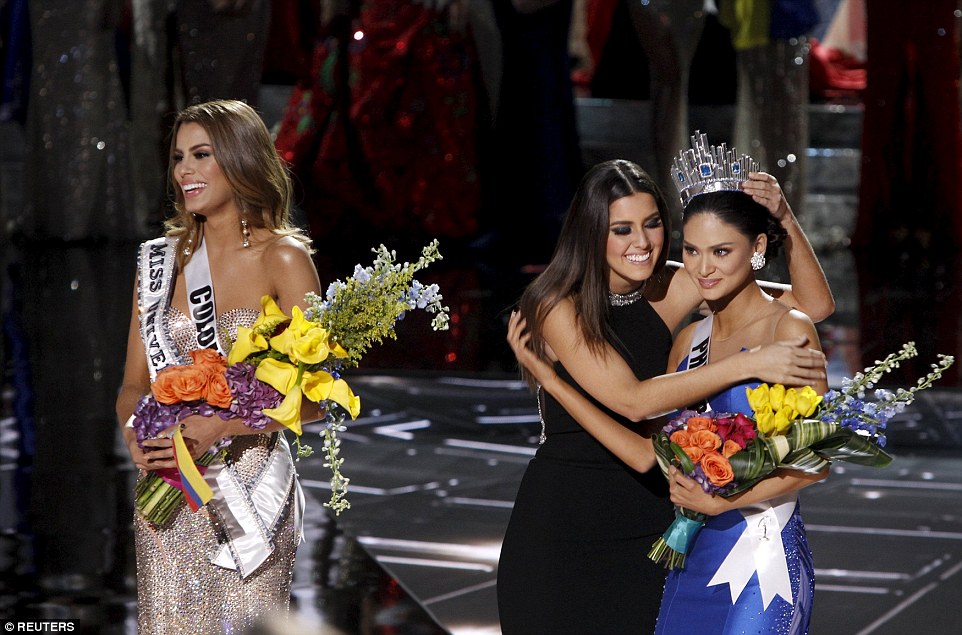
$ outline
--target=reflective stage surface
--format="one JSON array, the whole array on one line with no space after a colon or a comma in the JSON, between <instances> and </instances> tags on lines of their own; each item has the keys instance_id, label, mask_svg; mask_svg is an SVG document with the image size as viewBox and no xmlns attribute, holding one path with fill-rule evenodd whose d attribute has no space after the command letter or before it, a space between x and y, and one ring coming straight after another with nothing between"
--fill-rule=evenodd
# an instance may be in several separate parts
<instances>
[{"instance_id":1,"label":"reflective stage surface","mask_svg":"<svg viewBox=\"0 0 962 635\"><path fill-rule=\"evenodd\" d=\"M446 260L425 281L439 283L455 318L449 334L428 334L416 317L401 324L399 341L385 344L350 381L363 400L363 414L342 437L352 508L335 520L321 505L329 496L327 472L318 454L297 465L308 497L306 540L299 549L291 606L306 632L377 634L497 634L496 573L501 541L524 467L536 450L539 425L535 401L517 379L504 338L505 312L532 274L517 257L441 241ZM0 403L0 619L75 618L84 633L134 633L136 629L131 494L134 472L117 433L112 406L121 379L137 245L9 242L5 237L0 254L3 339ZM962 388L957 370L890 424L889 445L896 461L884 471L838 465L829 480L805 490L800 498L818 572L812 634L856 635L954 631L962 624ZM910 254L880 254L901 267L882 269L844 248L853 223L859 157L852 147L814 147L809 150L809 193L800 218L815 242L838 302L837 314L819 326L833 385L911 338L918 342L921 358L892 379L905 386L927 371L936 351L961 355L959 262L950 255L928 254L924 272ZM628 120L614 105L585 102L579 116ZM586 133L584 144L592 158L606 158L610 142ZM4 158L4 185L24 176L15 158ZM6 186L1 200L8 210L21 204ZM391 246L411 260L420 245ZM320 445L317 428L308 426L306 442ZM835 125L857 129L857 121L834 118ZM352 262L336 274L350 274Z\"/></svg>"}]
</instances>

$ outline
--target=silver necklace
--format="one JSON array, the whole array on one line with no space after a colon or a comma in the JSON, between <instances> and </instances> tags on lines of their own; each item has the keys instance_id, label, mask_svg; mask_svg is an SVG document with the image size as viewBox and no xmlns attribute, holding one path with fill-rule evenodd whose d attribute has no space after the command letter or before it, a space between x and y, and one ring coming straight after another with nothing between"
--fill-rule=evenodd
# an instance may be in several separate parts
<instances>
[{"instance_id":1,"label":"silver necklace","mask_svg":"<svg viewBox=\"0 0 962 635\"><path fill-rule=\"evenodd\" d=\"M620 307L632 304L643 297L644 293L645 285L643 285L630 293L622 294L615 293L609 291L608 295L610 305Z\"/></svg>"}]
</instances>

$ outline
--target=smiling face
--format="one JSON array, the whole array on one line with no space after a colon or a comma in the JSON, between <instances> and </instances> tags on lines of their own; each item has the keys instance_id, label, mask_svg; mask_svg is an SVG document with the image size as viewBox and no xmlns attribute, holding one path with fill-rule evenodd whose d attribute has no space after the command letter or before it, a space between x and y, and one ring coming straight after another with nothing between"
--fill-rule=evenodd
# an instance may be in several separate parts
<instances>
[{"instance_id":1,"label":"smiling face","mask_svg":"<svg viewBox=\"0 0 962 635\"><path fill-rule=\"evenodd\" d=\"M233 190L216 160L215 153L209 134L200 124L189 122L178 127L172 158L172 174L180 190L178 198L182 197L184 208L187 212L210 217L226 210L238 213Z\"/></svg>"},{"instance_id":2,"label":"smiling face","mask_svg":"<svg viewBox=\"0 0 962 635\"><path fill-rule=\"evenodd\" d=\"M724 222L712 212L704 212L687 219L684 225L683 260L686 270L698 287L703 298L709 301L722 299L738 292L754 280L750 260L754 251L765 254L767 239L763 233L752 240L732 225Z\"/></svg>"},{"instance_id":3,"label":"smiling face","mask_svg":"<svg viewBox=\"0 0 962 635\"><path fill-rule=\"evenodd\" d=\"M606 259L609 269L609 290L616 293L627 293L635 290L654 273L655 267L664 245L665 233L655 198L647 193L635 193L615 200L609 207L609 222L606 255Z\"/></svg>"}]
</instances>

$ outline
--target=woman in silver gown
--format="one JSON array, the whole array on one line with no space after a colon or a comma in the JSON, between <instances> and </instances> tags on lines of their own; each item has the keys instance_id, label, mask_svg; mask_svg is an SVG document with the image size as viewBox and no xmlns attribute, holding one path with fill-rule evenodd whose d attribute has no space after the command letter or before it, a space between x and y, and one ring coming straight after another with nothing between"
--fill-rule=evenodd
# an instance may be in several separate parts
<instances>
[{"instance_id":1,"label":"woman in silver gown","mask_svg":"<svg viewBox=\"0 0 962 635\"><path fill-rule=\"evenodd\" d=\"M189 107L177 116L172 135L169 176L175 196L175 215L167 224L167 235L141 245L128 341L124 380L117 402L117 420L132 422L135 409L159 371L168 365L190 363L189 352L206 346L227 353L239 326L251 326L259 313L262 296L271 296L287 314L310 292L319 292L319 280L310 256L309 240L289 222L291 184L262 120L253 109L239 101L215 101ZM281 423L254 430L240 420L192 415L181 422L182 434L195 459L221 439L232 439L226 460L210 467L204 479L212 483L212 471L217 473L214 499L195 513L183 505L163 527L135 518L139 619L140 633L218 633L239 631L272 614L287 613L302 498ZM171 441L162 434L139 445L133 428L124 424L123 435L134 462L142 473L175 466ZM306 420L316 418L317 412L304 412Z\"/></svg>"}]
</instances>

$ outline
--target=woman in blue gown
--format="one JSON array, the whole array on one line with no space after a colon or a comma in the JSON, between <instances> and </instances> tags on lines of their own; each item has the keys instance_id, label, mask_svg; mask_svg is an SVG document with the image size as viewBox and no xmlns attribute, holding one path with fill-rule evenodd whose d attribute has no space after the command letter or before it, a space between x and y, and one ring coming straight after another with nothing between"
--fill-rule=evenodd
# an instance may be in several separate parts
<instances>
[{"instance_id":1,"label":"woman in blue gown","mask_svg":"<svg viewBox=\"0 0 962 635\"><path fill-rule=\"evenodd\" d=\"M708 355L707 370L717 366L717 359L728 358L727 364L747 359L749 355L733 356L729 353L782 340L818 342L810 319L762 291L752 276L751 254L756 252L765 253L770 234L775 241L785 237L784 231L765 207L752 202L752 197L742 192L730 192L721 196L734 196L737 209L751 205L764 222L762 230L752 233L724 220L714 212L694 215L698 241L685 247L686 272L712 310L716 336ZM600 443L628 466L644 473L654 461L649 439L633 432L618 422L567 381L562 367L548 365L527 344L532 339L520 314L514 314L509 324L508 340L519 360L533 378L562 408ZM770 500L782 496L793 497L792 492L817 479L784 474L764 481L741 496L746 504L768 505L772 512L762 512L762 518L784 513L782 502ZM728 584L708 589L701 581L689 597L699 609L708 604L727 614L742 611L742 605L732 602ZM688 629L696 622L700 630L722 633L749 632L744 630L726 630L727 617L710 623L691 621L693 605L662 605L659 628L668 633L666 609ZM808 553L799 518L797 522L778 523L790 527L781 543L792 553ZM680 332L673 350L687 352L691 341L691 329ZM810 584L796 584L787 603L794 608L796 596L810 595ZM706 539L699 537L698 544L712 542L714 528L705 528ZM651 625L635 624L637 632L651 632ZM685 589L691 587L683 572L677 576ZM824 390L824 378L812 383L817 390ZM807 624L807 612L802 608L800 620ZM735 516L729 516L720 522L734 524ZM678 360L673 357L670 369L679 368ZM593 494L599 500L605 499L605 491ZM679 496L697 497L686 489ZM785 599L775 598L768 606L776 605ZM765 620L771 618L764 610L758 610ZM791 517L796 518L792 497ZM705 202L719 195L706 195ZM736 382L745 381L729 375ZM772 630L765 625L761 632ZM781 554L778 560L788 562ZM710 240L704 239L706 229ZM803 562L803 557L791 562Z\"/></svg>"},{"instance_id":2,"label":"woman in blue gown","mask_svg":"<svg viewBox=\"0 0 962 635\"><path fill-rule=\"evenodd\" d=\"M694 278L664 266L667 228L666 206L652 179L628 161L609 161L589 170L573 200L558 246L545 272L526 290L520 305L532 328L533 355L559 380L615 425L605 432L579 419L579 404L560 398L546 385L543 444L525 472L503 543L498 574L498 601L503 633L601 633L652 632L657 616L664 573L643 554L669 521L671 510L648 443L648 455L621 453L621 449L646 439L657 426L656 415L706 397L728 384L758 376L783 383L797 383L824 376L824 356L804 348L804 338L773 345L690 372L663 375L673 334L702 299ZM782 289L785 301L810 308L825 317L833 307L826 281L805 237L786 205L780 222L795 242L788 259L790 273L802 294ZM775 207L782 198L775 179L758 173L744 187Z\"/></svg>"}]
</instances>

